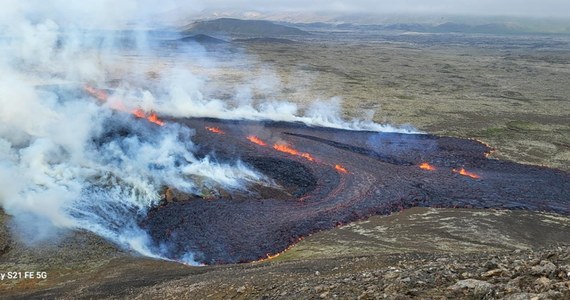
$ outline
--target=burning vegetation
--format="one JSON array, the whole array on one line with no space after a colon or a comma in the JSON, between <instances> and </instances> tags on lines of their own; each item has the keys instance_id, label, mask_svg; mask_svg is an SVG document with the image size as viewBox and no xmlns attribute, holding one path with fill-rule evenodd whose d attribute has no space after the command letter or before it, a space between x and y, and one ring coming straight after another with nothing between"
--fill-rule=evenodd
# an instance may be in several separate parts
<instances>
[{"instance_id":1,"label":"burning vegetation","mask_svg":"<svg viewBox=\"0 0 570 300\"><path fill-rule=\"evenodd\" d=\"M112 109L119 111L126 112L130 112L134 116L138 118L145 119L150 122L160 126L164 126L165 122L159 119L158 115L153 112L146 112L140 108L135 108L131 110L127 109L125 104L121 101L113 103L109 105ZM84 85L84 91L91 96L99 100L104 103L108 102L109 96L107 92L101 89L98 89L89 85Z\"/></svg>"}]
</instances>

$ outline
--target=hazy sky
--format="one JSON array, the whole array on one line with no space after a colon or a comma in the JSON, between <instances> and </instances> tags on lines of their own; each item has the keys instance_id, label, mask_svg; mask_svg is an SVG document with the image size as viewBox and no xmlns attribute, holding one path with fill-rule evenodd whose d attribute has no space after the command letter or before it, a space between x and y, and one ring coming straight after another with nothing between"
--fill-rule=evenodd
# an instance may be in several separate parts
<instances>
[{"instance_id":1,"label":"hazy sky","mask_svg":"<svg viewBox=\"0 0 570 300\"><path fill-rule=\"evenodd\" d=\"M554 17L570 19L570 0L389 0L272 0L159 0L100 0L80 1L58 0L1 0L3 8L0 12L0 23L12 24L14 20L23 17L33 20L52 19L61 24L66 23L99 26L135 20L144 21L164 21L190 17L197 18L208 15L202 12L229 12L234 13L252 11L258 11L264 13L287 12L302 12L312 13L321 11L332 12L337 15L357 13L363 13L371 15L410 14L422 14L440 16L452 14L484 15L489 16L519 16Z\"/></svg>"},{"instance_id":2,"label":"hazy sky","mask_svg":"<svg viewBox=\"0 0 570 300\"><path fill-rule=\"evenodd\" d=\"M251 1L239 0L212 0L208 1L177 1L195 8L231 8L249 10L320 10L344 12L389 13L418 13L441 14L466 14L489 15L513 15L570 17L570 0L564 0L339 0L335 1L319 0L276 0L272 1L256 0Z\"/></svg>"}]
</instances>

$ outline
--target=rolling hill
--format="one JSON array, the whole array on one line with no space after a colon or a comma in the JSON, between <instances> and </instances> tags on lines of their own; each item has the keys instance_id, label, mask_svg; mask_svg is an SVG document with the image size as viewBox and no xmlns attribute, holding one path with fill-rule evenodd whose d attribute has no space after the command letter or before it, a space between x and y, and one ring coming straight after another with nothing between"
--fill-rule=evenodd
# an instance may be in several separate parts
<instances>
[{"instance_id":1,"label":"rolling hill","mask_svg":"<svg viewBox=\"0 0 570 300\"><path fill-rule=\"evenodd\" d=\"M215 36L240 35L261 37L280 36L292 36L309 35L309 33L300 29L288 26L273 23L273 22L262 20L245 20L229 18L222 18L219 19L195 22L184 27L182 31L184 35L192 35L203 34Z\"/></svg>"}]
</instances>

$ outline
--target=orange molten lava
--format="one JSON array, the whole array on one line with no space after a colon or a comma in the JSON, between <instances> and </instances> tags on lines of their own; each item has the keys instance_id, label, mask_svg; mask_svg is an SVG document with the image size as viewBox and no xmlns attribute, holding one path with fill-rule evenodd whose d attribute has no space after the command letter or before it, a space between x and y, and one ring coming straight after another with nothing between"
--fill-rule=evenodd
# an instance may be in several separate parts
<instances>
[{"instance_id":1,"label":"orange molten lava","mask_svg":"<svg viewBox=\"0 0 570 300\"><path fill-rule=\"evenodd\" d=\"M420 169L431 171L435 171L436 169L435 167L426 162L422 163L419 166Z\"/></svg>"},{"instance_id":2,"label":"orange molten lava","mask_svg":"<svg viewBox=\"0 0 570 300\"><path fill-rule=\"evenodd\" d=\"M275 144L273 147L275 150L293 155L300 156L310 161L314 161L315 159L308 153L304 153L300 152L297 150L286 145L280 144Z\"/></svg>"},{"instance_id":3,"label":"orange molten lava","mask_svg":"<svg viewBox=\"0 0 570 300\"><path fill-rule=\"evenodd\" d=\"M458 170L457 169L453 169L453 172L465 176L475 179L477 179L481 178L480 176L472 172L470 172L466 170L463 168L462 168Z\"/></svg>"},{"instance_id":4,"label":"orange molten lava","mask_svg":"<svg viewBox=\"0 0 570 300\"><path fill-rule=\"evenodd\" d=\"M132 114L135 116L139 118L145 118L146 114L145 113L142 109L138 108L134 110L133 109Z\"/></svg>"},{"instance_id":5,"label":"orange molten lava","mask_svg":"<svg viewBox=\"0 0 570 300\"><path fill-rule=\"evenodd\" d=\"M342 173L348 173L348 171L342 166L338 164L336 164L335 167L336 170Z\"/></svg>"},{"instance_id":6,"label":"orange molten lava","mask_svg":"<svg viewBox=\"0 0 570 300\"><path fill-rule=\"evenodd\" d=\"M143 110L139 108L134 109L130 112L136 117L145 119L155 124L162 126L165 124L164 121L160 120L155 113L150 113L149 115ZM84 85L84 90L90 95L103 102L107 101L109 97L107 93L103 90L88 85ZM109 105L112 109L120 111L127 111L127 109L122 102L116 102Z\"/></svg>"},{"instance_id":7,"label":"orange molten lava","mask_svg":"<svg viewBox=\"0 0 570 300\"><path fill-rule=\"evenodd\" d=\"M165 122L159 119L157 115L155 113L151 113L146 119L151 122L156 124L162 126L166 123Z\"/></svg>"},{"instance_id":8,"label":"orange molten lava","mask_svg":"<svg viewBox=\"0 0 570 300\"><path fill-rule=\"evenodd\" d=\"M262 262L270 260L275 258L281 255L281 251L280 253L277 253L273 255L267 254L266 257L258 260L255 262Z\"/></svg>"},{"instance_id":9,"label":"orange molten lava","mask_svg":"<svg viewBox=\"0 0 570 300\"><path fill-rule=\"evenodd\" d=\"M137 108L131 112L135 117L140 118L146 119L147 121L151 122L160 126L162 126L166 123L164 121L160 120L156 114L155 113L151 113L148 115L147 116L146 112L139 108Z\"/></svg>"},{"instance_id":10,"label":"orange molten lava","mask_svg":"<svg viewBox=\"0 0 570 300\"><path fill-rule=\"evenodd\" d=\"M90 95L98 99L99 100L104 102L105 101L108 99L108 95L104 90L98 89L88 85L85 85L84 88L85 91Z\"/></svg>"},{"instance_id":11,"label":"orange molten lava","mask_svg":"<svg viewBox=\"0 0 570 300\"><path fill-rule=\"evenodd\" d=\"M314 161L315 159L308 153L302 153L301 156L302 157L310 161Z\"/></svg>"},{"instance_id":12,"label":"orange molten lava","mask_svg":"<svg viewBox=\"0 0 570 300\"><path fill-rule=\"evenodd\" d=\"M215 127L206 127L206 129L214 133L219 134L225 134L225 132L219 128Z\"/></svg>"},{"instance_id":13,"label":"orange molten lava","mask_svg":"<svg viewBox=\"0 0 570 300\"><path fill-rule=\"evenodd\" d=\"M296 150L285 145L276 144L272 147L276 150L293 155L299 155L300 153Z\"/></svg>"},{"instance_id":14,"label":"orange molten lava","mask_svg":"<svg viewBox=\"0 0 570 300\"><path fill-rule=\"evenodd\" d=\"M256 136L251 135L246 138L251 142L261 146L267 146L267 144L262 140Z\"/></svg>"}]
</instances>

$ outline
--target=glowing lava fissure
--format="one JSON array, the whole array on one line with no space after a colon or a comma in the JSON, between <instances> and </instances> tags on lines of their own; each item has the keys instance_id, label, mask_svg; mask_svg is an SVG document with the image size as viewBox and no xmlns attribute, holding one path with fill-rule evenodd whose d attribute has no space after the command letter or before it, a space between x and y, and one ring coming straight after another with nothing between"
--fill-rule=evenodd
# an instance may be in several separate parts
<instances>
[{"instance_id":1,"label":"glowing lava fissure","mask_svg":"<svg viewBox=\"0 0 570 300\"><path fill-rule=\"evenodd\" d=\"M284 196L283 189L270 187L248 192L243 197L219 196L214 202L201 199L175 201L153 209L141 224L156 246L164 245L172 250L164 255L176 261L191 252L198 263L215 264L249 262L272 257L294 244L298 238L377 214L385 215L413 206L513 209L547 211L570 215L570 174L563 171L493 159L486 159L483 155L489 148L476 141L447 137L352 131L317 128L282 122L229 121L193 118L172 120L190 128L220 127L235 132L261 132L275 139L286 140L295 135L294 143L302 152L290 146L278 148L286 151L288 155L282 155L282 151L263 151L246 135L229 133L219 139L213 139L207 130L197 130L193 138L196 144L202 145L204 153L213 152L221 159L241 158L244 162L286 189L289 196ZM438 165L477 166L477 174L485 174L484 180L465 180L461 175L473 173L457 168L456 172L428 172L419 168L422 162L438 161ZM309 153L319 159L316 163L303 159L300 153ZM379 147L371 142L377 138L385 145L397 145L397 147ZM352 171L346 177L336 164L341 161L343 169ZM263 141L270 149L274 149L271 141Z\"/></svg>"},{"instance_id":2,"label":"glowing lava fissure","mask_svg":"<svg viewBox=\"0 0 570 300\"><path fill-rule=\"evenodd\" d=\"M120 102L112 103L108 106L115 110L125 112L130 112L134 116L138 118L145 119L150 122L160 126L164 126L165 122L159 119L158 115L153 112L148 113L143 110L144 109L138 108L129 111L126 107L123 102L119 101ZM101 89L98 89L89 85L84 85L84 91L91 96L103 102L107 102L109 96L107 92Z\"/></svg>"}]
</instances>

